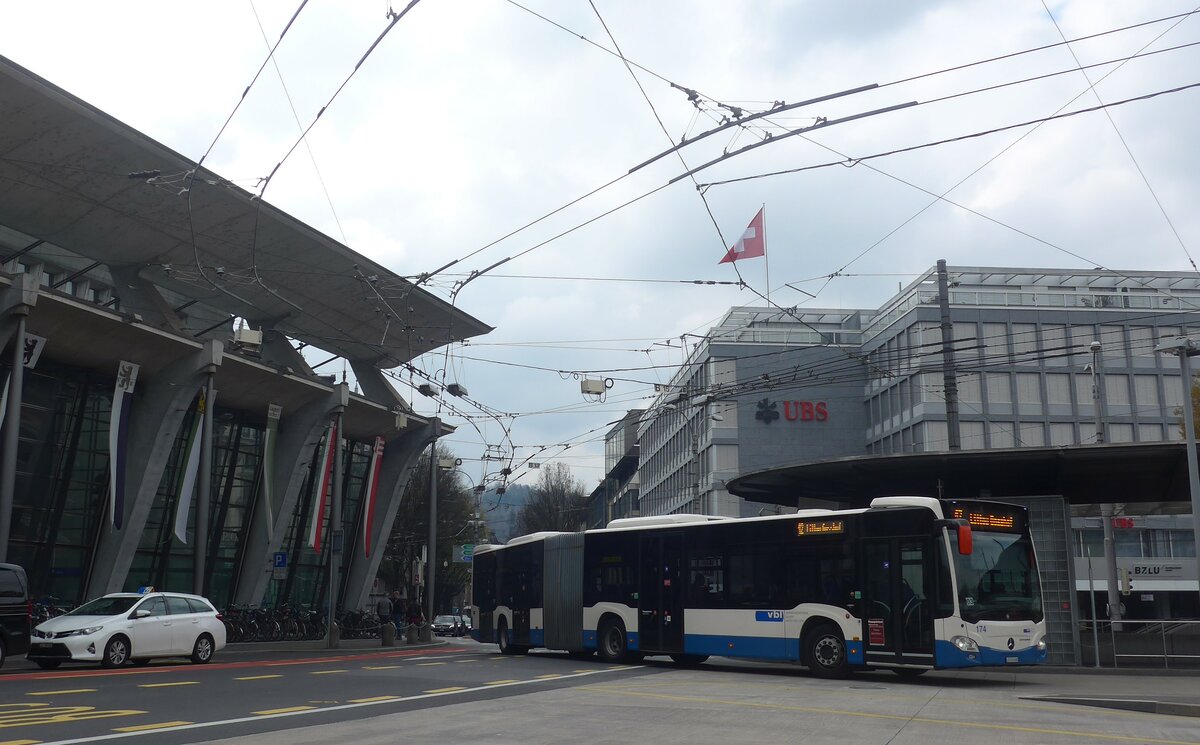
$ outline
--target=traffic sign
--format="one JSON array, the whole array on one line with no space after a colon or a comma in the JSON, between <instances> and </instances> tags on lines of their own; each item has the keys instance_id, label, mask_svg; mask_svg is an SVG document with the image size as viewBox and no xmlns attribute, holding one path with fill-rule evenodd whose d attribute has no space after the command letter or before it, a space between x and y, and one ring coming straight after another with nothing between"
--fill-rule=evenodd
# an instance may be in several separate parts
<instances>
[{"instance_id":1,"label":"traffic sign","mask_svg":"<svg viewBox=\"0 0 1200 745\"><path fill-rule=\"evenodd\" d=\"M273 556L273 568L286 568L288 555L287 552L281 551L276 551Z\"/></svg>"},{"instance_id":2,"label":"traffic sign","mask_svg":"<svg viewBox=\"0 0 1200 745\"><path fill-rule=\"evenodd\" d=\"M456 563L468 563L472 562L475 544L466 544L458 545L454 545L453 560Z\"/></svg>"}]
</instances>

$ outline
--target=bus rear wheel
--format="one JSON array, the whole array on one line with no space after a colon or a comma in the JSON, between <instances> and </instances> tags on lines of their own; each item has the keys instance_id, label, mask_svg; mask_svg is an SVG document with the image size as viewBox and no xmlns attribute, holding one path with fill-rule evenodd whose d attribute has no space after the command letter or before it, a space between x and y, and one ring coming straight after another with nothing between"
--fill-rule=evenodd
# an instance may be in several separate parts
<instances>
[{"instance_id":1,"label":"bus rear wheel","mask_svg":"<svg viewBox=\"0 0 1200 745\"><path fill-rule=\"evenodd\" d=\"M626 638L626 631L622 622L606 619L601 625L598 631L598 654L601 659L608 662L619 662L624 660L628 654Z\"/></svg>"},{"instance_id":2,"label":"bus rear wheel","mask_svg":"<svg viewBox=\"0 0 1200 745\"><path fill-rule=\"evenodd\" d=\"M839 628L831 624L824 624L811 630L806 636L804 642L805 656L808 667L816 676L824 678L846 678L850 672L845 639Z\"/></svg>"}]
</instances>

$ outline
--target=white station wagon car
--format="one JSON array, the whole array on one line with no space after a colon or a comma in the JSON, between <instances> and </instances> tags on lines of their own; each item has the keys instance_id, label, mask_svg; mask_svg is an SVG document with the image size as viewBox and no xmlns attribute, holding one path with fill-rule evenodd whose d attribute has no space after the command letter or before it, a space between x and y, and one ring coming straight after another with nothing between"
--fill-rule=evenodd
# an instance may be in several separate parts
<instances>
[{"instance_id":1,"label":"white station wagon car","mask_svg":"<svg viewBox=\"0 0 1200 745\"><path fill-rule=\"evenodd\" d=\"M136 665L144 665L154 658L187 656L197 665L209 662L213 654L226 645L226 632L222 618L208 600L200 596L165 592L150 592L145 594L127 593L110 594L89 602L63 615L45 621L33 629L28 659L45 669L54 669L64 661L99 662L106 668L120 667L130 662Z\"/></svg>"}]
</instances>

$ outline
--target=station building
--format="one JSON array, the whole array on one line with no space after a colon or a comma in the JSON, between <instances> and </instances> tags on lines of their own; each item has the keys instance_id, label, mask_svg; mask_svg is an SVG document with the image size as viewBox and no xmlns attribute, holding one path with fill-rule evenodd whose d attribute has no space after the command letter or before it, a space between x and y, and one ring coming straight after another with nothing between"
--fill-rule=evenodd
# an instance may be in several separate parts
<instances>
[{"instance_id":1,"label":"station building","mask_svg":"<svg viewBox=\"0 0 1200 745\"><path fill-rule=\"evenodd\" d=\"M950 266L947 271L946 309L952 336L944 346L941 296L934 267L875 309L840 309L735 307L701 340L655 401L609 433L626 459L612 461L608 480L637 485L636 501L618 514L610 490L607 510L592 508L593 525L616 516L691 513L746 517L801 507L862 507L873 496L907 494L1004 500L1030 506L1053 642L1060 662L1078 661L1077 625L1089 615L1092 589L1103 619L1107 573L1099 533L1101 504L1113 504L1121 520L1116 549L1118 569L1136 572L1133 591L1123 599L1129 616L1148 618L1200 617L1195 551L1181 420L1185 386L1178 357L1154 351L1159 344L1200 332L1200 279L1195 274ZM948 399L957 401L959 444L952 449ZM948 396L947 369L958 392Z\"/></svg>"},{"instance_id":2,"label":"station building","mask_svg":"<svg viewBox=\"0 0 1200 745\"><path fill-rule=\"evenodd\" d=\"M52 596L69 605L109 592L148 586L191 592L198 555L204 571L198 584L217 606L265 603L327 608L330 551L337 559L339 606L361 608L372 586L408 475L423 448L450 428L415 413L384 373L442 345L491 331L490 327L12 62L0 57L0 329L3 429L0 459L0 559L25 566L34 597ZM331 496L340 493L340 523L332 513ZM352 369L355 391L343 380Z\"/></svg>"}]
</instances>

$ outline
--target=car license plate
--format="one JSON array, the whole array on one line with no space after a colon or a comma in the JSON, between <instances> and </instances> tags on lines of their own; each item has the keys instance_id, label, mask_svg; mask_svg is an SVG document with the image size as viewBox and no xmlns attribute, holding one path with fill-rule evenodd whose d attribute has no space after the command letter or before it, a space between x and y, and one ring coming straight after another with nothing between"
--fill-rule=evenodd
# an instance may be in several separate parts
<instances>
[{"instance_id":1,"label":"car license plate","mask_svg":"<svg viewBox=\"0 0 1200 745\"><path fill-rule=\"evenodd\" d=\"M43 650L47 650L52 649L53 645L49 643L35 643L31 645L34 649Z\"/></svg>"}]
</instances>

